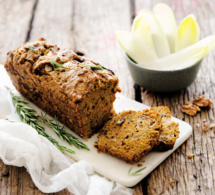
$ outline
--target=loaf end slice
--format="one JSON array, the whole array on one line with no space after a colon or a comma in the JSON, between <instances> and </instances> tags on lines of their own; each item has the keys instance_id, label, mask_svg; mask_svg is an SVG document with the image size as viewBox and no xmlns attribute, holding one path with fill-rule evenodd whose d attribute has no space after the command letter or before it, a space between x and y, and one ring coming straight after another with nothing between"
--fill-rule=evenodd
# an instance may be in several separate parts
<instances>
[{"instance_id":1,"label":"loaf end slice","mask_svg":"<svg viewBox=\"0 0 215 195\"><path fill-rule=\"evenodd\" d=\"M160 106L158 107L154 107L150 109L153 110L159 113L161 117L162 123L166 123L171 122L171 120L172 116L170 111L168 107L164 106Z\"/></svg>"},{"instance_id":2,"label":"loaf end slice","mask_svg":"<svg viewBox=\"0 0 215 195\"><path fill-rule=\"evenodd\" d=\"M175 122L170 122L172 123L167 123L163 124L161 129L159 139L159 143L156 147L157 150L161 151L165 151L171 149L173 149L174 145L176 141L179 136L179 124Z\"/></svg>"},{"instance_id":3,"label":"loaf end slice","mask_svg":"<svg viewBox=\"0 0 215 195\"><path fill-rule=\"evenodd\" d=\"M154 147L155 150L164 151L168 150L173 148L176 141L179 136L179 124L174 122L171 122L171 113L168 107L164 106L159 106L161 107L155 107L150 109L156 111L161 115L162 124L160 132L159 138Z\"/></svg>"}]
</instances>

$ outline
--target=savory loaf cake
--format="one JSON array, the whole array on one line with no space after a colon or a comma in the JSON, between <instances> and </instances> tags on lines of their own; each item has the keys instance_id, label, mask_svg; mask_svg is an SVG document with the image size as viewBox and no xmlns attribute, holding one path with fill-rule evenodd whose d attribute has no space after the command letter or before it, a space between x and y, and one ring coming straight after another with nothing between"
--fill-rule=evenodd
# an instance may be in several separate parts
<instances>
[{"instance_id":1,"label":"savory loaf cake","mask_svg":"<svg viewBox=\"0 0 215 195\"><path fill-rule=\"evenodd\" d=\"M129 163L134 163L140 161L154 146L158 139L159 135L159 131L161 127L161 118L158 112L146 109L141 111L124 111L118 114L115 114L112 119L107 122L99 132L98 141L95 145L99 151L106 152L125 161Z\"/></svg>"},{"instance_id":2,"label":"savory loaf cake","mask_svg":"<svg viewBox=\"0 0 215 195\"><path fill-rule=\"evenodd\" d=\"M171 113L168 107L164 106L159 106L161 107L155 107L150 109L157 112L160 114L162 122L159 138L154 147L154 149L161 151L163 151L168 150L173 148L176 141L179 136L179 124L174 122L171 122Z\"/></svg>"},{"instance_id":3,"label":"savory loaf cake","mask_svg":"<svg viewBox=\"0 0 215 195\"><path fill-rule=\"evenodd\" d=\"M55 45L49 44L42 38L35 42L27 43L12 51L8 52L5 67L16 89L23 95L52 116L56 116L59 120L80 136L84 138L87 138L93 135L96 131L102 127L112 113L113 109L113 103L115 99L115 93L120 90L118 86L118 79L113 72L92 61L78 55L72 51L67 49L61 49Z\"/></svg>"}]
</instances>

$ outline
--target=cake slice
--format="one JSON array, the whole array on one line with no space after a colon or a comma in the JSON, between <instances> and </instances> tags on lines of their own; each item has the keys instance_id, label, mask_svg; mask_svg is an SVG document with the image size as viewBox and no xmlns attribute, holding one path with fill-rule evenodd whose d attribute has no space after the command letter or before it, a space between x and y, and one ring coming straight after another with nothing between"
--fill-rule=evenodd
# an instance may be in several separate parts
<instances>
[{"instance_id":1,"label":"cake slice","mask_svg":"<svg viewBox=\"0 0 215 195\"><path fill-rule=\"evenodd\" d=\"M172 118L171 113L168 107L164 106L160 106L158 107L154 107L150 109L153 110L159 113L160 114L162 123L167 123L171 121L171 116Z\"/></svg>"},{"instance_id":2,"label":"cake slice","mask_svg":"<svg viewBox=\"0 0 215 195\"><path fill-rule=\"evenodd\" d=\"M159 131L161 127L161 118L159 113L153 110L146 109L141 111L124 111L120 113L115 115L113 118L108 121L100 131L98 137L98 141L95 145L98 149L100 151L108 153L129 163L134 163L139 161L153 148L159 137Z\"/></svg>"},{"instance_id":3,"label":"cake slice","mask_svg":"<svg viewBox=\"0 0 215 195\"><path fill-rule=\"evenodd\" d=\"M163 151L168 150L173 148L176 141L179 136L179 124L174 122L171 122L171 113L168 107L164 106L159 106L161 107L155 107L150 109L153 111L155 111L159 113L161 117L162 124L159 138L154 147L154 149L161 151Z\"/></svg>"},{"instance_id":4,"label":"cake slice","mask_svg":"<svg viewBox=\"0 0 215 195\"><path fill-rule=\"evenodd\" d=\"M179 131L179 127L178 129L179 124L174 122L170 122L172 123L165 123L163 124L161 129L160 134L158 141L155 146L157 150L161 151L168 150L173 148L176 141L178 137L180 132Z\"/></svg>"}]
</instances>

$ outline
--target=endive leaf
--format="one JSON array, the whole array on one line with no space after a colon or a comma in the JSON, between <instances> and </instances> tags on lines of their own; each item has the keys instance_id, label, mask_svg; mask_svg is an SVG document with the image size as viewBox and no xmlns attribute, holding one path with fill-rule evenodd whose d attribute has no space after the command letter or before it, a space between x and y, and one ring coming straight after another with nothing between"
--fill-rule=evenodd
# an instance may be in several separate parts
<instances>
[{"instance_id":1,"label":"endive leaf","mask_svg":"<svg viewBox=\"0 0 215 195\"><path fill-rule=\"evenodd\" d=\"M132 27L132 33L139 37L141 39L150 47L155 51L154 45L152 40L150 27L146 20L143 18L142 14L140 14L136 16L133 22Z\"/></svg>"},{"instance_id":2,"label":"endive leaf","mask_svg":"<svg viewBox=\"0 0 215 195\"><path fill-rule=\"evenodd\" d=\"M136 62L139 64L140 63L148 62L153 60L157 58L156 54L155 53L144 41L134 34L130 33L131 32L120 31L118 32L117 33L117 37L119 42L121 46L129 56L130 57Z\"/></svg>"},{"instance_id":3,"label":"endive leaf","mask_svg":"<svg viewBox=\"0 0 215 195\"><path fill-rule=\"evenodd\" d=\"M152 37L152 38L155 48L158 58L161 58L170 55L170 51L167 39L164 34L162 29L156 17L150 12L146 10L141 10L140 14L142 14L142 15L146 21L147 21L150 26Z\"/></svg>"},{"instance_id":4,"label":"endive leaf","mask_svg":"<svg viewBox=\"0 0 215 195\"><path fill-rule=\"evenodd\" d=\"M134 19L132 24L131 31L133 34L135 32L141 20L142 16L141 14L138 14ZM146 26L146 28L151 28L148 26Z\"/></svg>"},{"instance_id":5,"label":"endive leaf","mask_svg":"<svg viewBox=\"0 0 215 195\"><path fill-rule=\"evenodd\" d=\"M193 15L189 15L181 22L178 28L176 40L176 46L175 50L176 52L189 46L195 43L199 40L199 27L197 22L194 16Z\"/></svg>"},{"instance_id":6,"label":"endive leaf","mask_svg":"<svg viewBox=\"0 0 215 195\"><path fill-rule=\"evenodd\" d=\"M214 48L215 48L215 35L211 35L188 47L168 56L161 59L154 60L150 62L138 64L148 68L152 69L169 70L179 69L183 68L188 67L196 63L202 59L205 56Z\"/></svg>"},{"instance_id":7,"label":"endive leaf","mask_svg":"<svg viewBox=\"0 0 215 195\"><path fill-rule=\"evenodd\" d=\"M176 22L174 14L171 8L167 4L163 3L159 3L155 5L154 10L153 10L155 15L161 26L164 33L167 38L169 46L171 53L174 53L175 49L176 30Z\"/></svg>"}]
</instances>

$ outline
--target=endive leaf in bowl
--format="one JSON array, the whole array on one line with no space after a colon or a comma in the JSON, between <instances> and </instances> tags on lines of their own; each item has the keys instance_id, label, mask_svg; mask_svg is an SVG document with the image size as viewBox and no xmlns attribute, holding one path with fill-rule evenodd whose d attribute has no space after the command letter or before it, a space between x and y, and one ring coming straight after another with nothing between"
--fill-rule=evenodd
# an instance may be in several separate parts
<instances>
[{"instance_id":1,"label":"endive leaf in bowl","mask_svg":"<svg viewBox=\"0 0 215 195\"><path fill-rule=\"evenodd\" d=\"M143 39L142 39L138 36L129 32L123 31L118 31L117 34L117 36L119 43L124 50L128 55L130 57L136 62L139 64L157 59L157 57L155 51L146 44Z\"/></svg>"},{"instance_id":2,"label":"endive leaf in bowl","mask_svg":"<svg viewBox=\"0 0 215 195\"><path fill-rule=\"evenodd\" d=\"M199 27L197 22L194 16L192 14L188 16L180 23L180 24L177 31L176 41L176 45L175 52L180 51L180 50L185 48L191 45L196 43L199 39Z\"/></svg>"},{"instance_id":3,"label":"endive leaf in bowl","mask_svg":"<svg viewBox=\"0 0 215 195\"><path fill-rule=\"evenodd\" d=\"M141 14L148 23L150 26L152 37L152 38L155 48L158 58L161 58L170 55L170 51L167 39L163 32L163 31L156 17L150 12L146 10L141 10L139 14Z\"/></svg>"},{"instance_id":4,"label":"endive leaf in bowl","mask_svg":"<svg viewBox=\"0 0 215 195\"><path fill-rule=\"evenodd\" d=\"M153 43L151 35L151 30L149 25L147 21L143 18L142 14L138 14L135 18L132 25L132 29L131 32L136 35L140 37L139 38L143 39L144 42L155 51L154 43Z\"/></svg>"},{"instance_id":5,"label":"endive leaf in bowl","mask_svg":"<svg viewBox=\"0 0 215 195\"><path fill-rule=\"evenodd\" d=\"M138 64L141 65L146 68L152 69L167 70L175 70L180 69L191 66L198 62L199 61L205 56L214 48L215 48L215 35L211 35L186 48L181 50L166 57L148 62Z\"/></svg>"},{"instance_id":6,"label":"endive leaf in bowl","mask_svg":"<svg viewBox=\"0 0 215 195\"><path fill-rule=\"evenodd\" d=\"M155 5L154 10L153 10L155 15L161 26L164 33L167 38L171 54L172 53L174 53L175 49L175 42L177 29L176 26L176 22L174 14L172 9L167 4L161 3L159 3Z\"/></svg>"}]
</instances>

